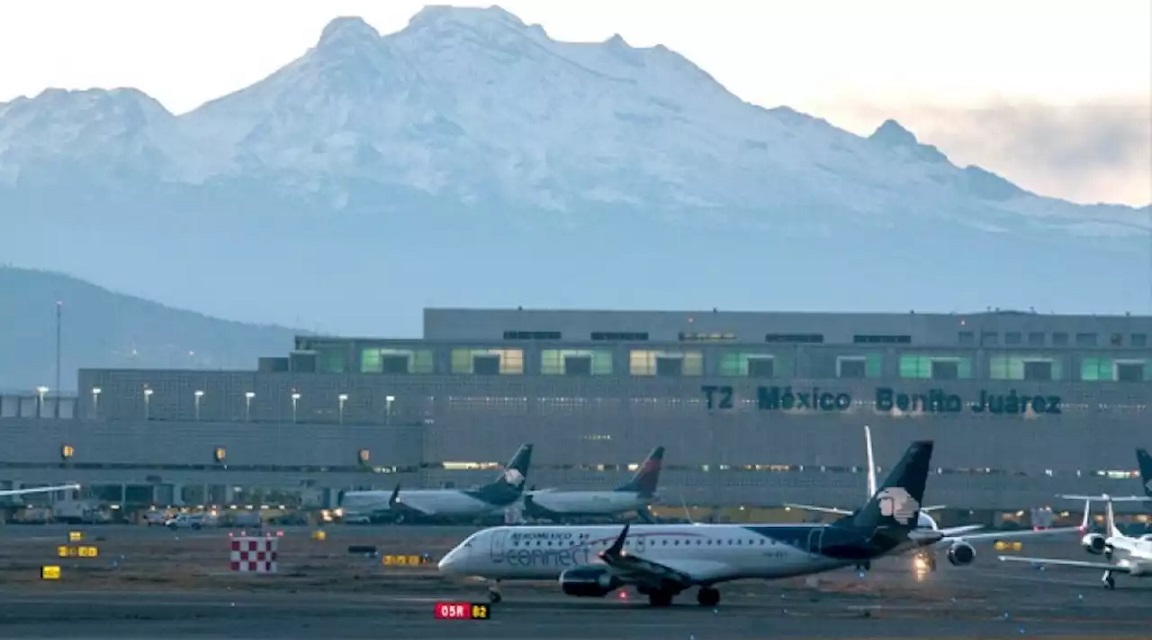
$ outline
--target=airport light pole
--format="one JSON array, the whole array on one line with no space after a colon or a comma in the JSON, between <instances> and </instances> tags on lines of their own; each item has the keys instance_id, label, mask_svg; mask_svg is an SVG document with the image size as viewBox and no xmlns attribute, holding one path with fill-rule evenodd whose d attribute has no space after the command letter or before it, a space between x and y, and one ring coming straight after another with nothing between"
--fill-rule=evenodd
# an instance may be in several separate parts
<instances>
[{"instance_id":1,"label":"airport light pole","mask_svg":"<svg viewBox=\"0 0 1152 640\"><path fill-rule=\"evenodd\" d=\"M255 392L249 391L245 393L245 420L246 422L250 421L251 415L251 406L252 400L255 396Z\"/></svg>"},{"instance_id":2,"label":"airport light pole","mask_svg":"<svg viewBox=\"0 0 1152 640\"><path fill-rule=\"evenodd\" d=\"M146 387L143 391L144 403L144 407L145 421L150 420L150 399L155 390Z\"/></svg>"},{"instance_id":3,"label":"airport light pole","mask_svg":"<svg viewBox=\"0 0 1152 640\"><path fill-rule=\"evenodd\" d=\"M343 393L338 395L339 411L339 423L343 425L344 419L344 410L345 404L348 399L349 395Z\"/></svg>"},{"instance_id":4,"label":"airport light pole","mask_svg":"<svg viewBox=\"0 0 1152 640\"><path fill-rule=\"evenodd\" d=\"M395 396L389 395L385 397L386 403L386 426L390 424L390 420L391 408L392 404L395 400Z\"/></svg>"},{"instance_id":5,"label":"airport light pole","mask_svg":"<svg viewBox=\"0 0 1152 640\"><path fill-rule=\"evenodd\" d=\"M102 392L101 388L97 386L91 387L91 393L93 409L93 418L99 418L99 399Z\"/></svg>"},{"instance_id":6,"label":"airport light pole","mask_svg":"<svg viewBox=\"0 0 1152 640\"><path fill-rule=\"evenodd\" d=\"M297 413L298 403L301 397L300 393L294 390L291 394L292 408L292 420L294 424L297 423Z\"/></svg>"},{"instance_id":7,"label":"airport light pole","mask_svg":"<svg viewBox=\"0 0 1152 640\"><path fill-rule=\"evenodd\" d=\"M205 392L202 390L194 390L194 420L199 422L200 418L200 410L202 397L203 397Z\"/></svg>"},{"instance_id":8,"label":"airport light pole","mask_svg":"<svg viewBox=\"0 0 1152 640\"><path fill-rule=\"evenodd\" d=\"M55 345L55 387L58 397L61 387L61 356L62 334L62 301L56 301L56 308L55 321L56 326ZM59 400L57 400L56 407L54 413L59 418Z\"/></svg>"},{"instance_id":9,"label":"airport light pole","mask_svg":"<svg viewBox=\"0 0 1152 640\"><path fill-rule=\"evenodd\" d=\"M46 395L50 389L46 386L41 385L36 388L38 400L36 417L38 418L42 417L43 408Z\"/></svg>"}]
</instances>

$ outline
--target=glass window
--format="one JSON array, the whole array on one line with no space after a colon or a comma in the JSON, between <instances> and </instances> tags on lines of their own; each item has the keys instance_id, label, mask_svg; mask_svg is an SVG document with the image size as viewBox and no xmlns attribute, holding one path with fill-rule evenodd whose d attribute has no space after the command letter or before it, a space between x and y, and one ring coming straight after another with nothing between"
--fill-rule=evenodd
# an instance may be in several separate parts
<instances>
[{"instance_id":1,"label":"glass window","mask_svg":"<svg viewBox=\"0 0 1152 640\"><path fill-rule=\"evenodd\" d=\"M989 361L989 370L990 378L994 380L1063 380L1061 360L1056 358L1016 355L993 355Z\"/></svg>"},{"instance_id":2,"label":"glass window","mask_svg":"<svg viewBox=\"0 0 1152 640\"><path fill-rule=\"evenodd\" d=\"M1054 346L1068 346L1069 342L1069 337L1067 333L1063 332L1056 332L1052 334L1052 341Z\"/></svg>"},{"instance_id":3,"label":"glass window","mask_svg":"<svg viewBox=\"0 0 1152 640\"><path fill-rule=\"evenodd\" d=\"M962 331L958 333L958 344L963 345L975 345L975 337L973 332L969 331Z\"/></svg>"},{"instance_id":4,"label":"glass window","mask_svg":"<svg viewBox=\"0 0 1152 640\"><path fill-rule=\"evenodd\" d=\"M882 363L881 354L866 354L855 356L841 356L837 358L837 377L847 379L879 378L881 374Z\"/></svg>"},{"instance_id":5,"label":"glass window","mask_svg":"<svg viewBox=\"0 0 1152 640\"><path fill-rule=\"evenodd\" d=\"M361 373L379 373L397 375L410 373L417 374L430 374L434 372L434 359L433 350L427 349L366 348L361 351L360 368Z\"/></svg>"},{"instance_id":6,"label":"glass window","mask_svg":"<svg viewBox=\"0 0 1152 640\"><path fill-rule=\"evenodd\" d=\"M1138 333L1130 335L1130 342L1131 346L1143 348L1147 346L1147 334Z\"/></svg>"},{"instance_id":7,"label":"glass window","mask_svg":"<svg viewBox=\"0 0 1152 640\"><path fill-rule=\"evenodd\" d=\"M318 358L320 365L320 371L323 373L345 373L347 349L340 347L335 347L333 348L324 348L318 350Z\"/></svg>"},{"instance_id":8,"label":"glass window","mask_svg":"<svg viewBox=\"0 0 1152 640\"><path fill-rule=\"evenodd\" d=\"M938 380L967 379L972 378L972 359L968 357L961 357L941 355L923 355L905 354L900 356L899 365L899 374L901 378L914 379L934 379Z\"/></svg>"},{"instance_id":9,"label":"glass window","mask_svg":"<svg viewBox=\"0 0 1152 640\"><path fill-rule=\"evenodd\" d=\"M1012 331L1005 334L1005 345L1020 345L1023 341L1023 337L1021 332Z\"/></svg>"},{"instance_id":10,"label":"glass window","mask_svg":"<svg viewBox=\"0 0 1152 640\"><path fill-rule=\"evenodd\" d=\"M1148 370L1149 366L1145 362L1133 361L1121 361L1116 363L1116 380L1122 382L1143 382L1148 379L1147 374L1152 373Z\"/></svg>"},{"instance_id":11,"label":"glass window","mask_svg":"<svg viewBox=\"0 0 1152 640\"><path fill-rule=\"evenodd\" d=\"M524 373L523 349L480 349L458 348L451 351L451 372L455 374L463 374L518 375Z\"/></svg>"},{"instance_id":12,"label":"glass window","mask_svg":"<svg viewBox=\"0 0 1152 640\"><path fill-rule=\"evenodd\" d=\"M718 369L719 375L727 377L748 377L759 378L790 377L792 369L792 359L790 354L774 354L759 352L726 351L720 354Z\"/></svg>"},{"instance_id":13,"label":"glass window","mask_svg":"<svg viewBox=\"0 0 1152 640\"><path fill-rule=\"evenodd\" d=\"M1147 374L1152 373L1152 369L1146 360L1134 359L1086 358L1081 361L1081 381L1103 381L1142 382L1149 378Z\"/></svg>"},{"instance_id":14,"label":"glass window","mask_svg":"<svg viewBox=\"0 0 1152 640\"><path fill-rule=\"evenodd\" d=\"M997 345L998 341L998 334L995 332L981 332L981 346L993 346Z\"/></svg>"},{"instance_id":15,"label":"glass window","mask_svg":"<svg viewBox=\"0 0 1152 640\"><path fill-rule=\"evenodd\" d=\"M1045 334L1042 332L1030 332L1028 335L1028 346L1044 346L1045 342Z\"/></svg>"},{"instance_id":16,"label":"glass window","mask_svg":"<svg viewBox=\"0 0 1152 640\"><path fill-rule=\"evenodd\" d=\"M1076 346L1083 347L1093 347L1097 345L1097 334L1093 333L1076 333Z\"/></svg>"},{"instance_id":17,"label":"glass window","mask_svg":"<svg viewBox=\"0 0 1152 640\"><path fill-rule=\"evenodd\" d=\"M1084 358L1081 362L1081 373L1080 377L1082 381L1109 381L1113 380L1113 360L1109 358Z\"/></svg>"},{"instance_id":18,"label":"glass window","mask_svg":"<svg viewBox=\"0 0 1152 640\"><path fill-rule=\"evenodd\" d=\"M678 352L674 351L644 350L632 350L629 355L629 369L632 376L670 375L699 376L703 371L703 357L701 352L695 351ZM670 373L677 367L680 373L674 374ZM674 363L665 361L676 360L682 361Z\"/></svg>"},{"instance_id":19,"label":"glass window","mask_svg":"<svg viewBox=\"0 0 1152 640\"><path fill-rule=\"evenodd\" d=\"M544 349L541 354L541 373L545 375L611 375L613 368L613 354L611 350L605 349Z\"/></svg>"}]
</instances>

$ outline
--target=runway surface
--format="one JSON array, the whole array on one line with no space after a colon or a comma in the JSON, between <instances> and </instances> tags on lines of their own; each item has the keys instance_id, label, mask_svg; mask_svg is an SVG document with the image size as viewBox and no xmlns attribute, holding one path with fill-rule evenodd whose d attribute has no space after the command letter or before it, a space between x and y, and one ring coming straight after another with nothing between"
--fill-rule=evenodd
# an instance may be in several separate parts
<instances>
[{"instance_id":1,"label":"runway surface","mask_svg":"<svg viewBox=\"0 0 1152 640\"><path fill-rule=\"evenodd\" d=\"M1119 577L1117 591L1102 590L1098 574L997 563L994 552L984 545L975 566L951 567L945 561L937 574L914 575L907 557L883 560L864 578L847 569L814 578L774 582L746 581L722 585L723 602L715 609L696 606L694 590L682 594L672 608L652 610L640 596L585 599L562 596L554 583L504 585L504 602L493 607L490 621L444 621L433 618L435 602L485 602L486 586L481 582L452 583L438 578L433 570L417 576L380 571L338 584L311 587L286 581L287 576L264 576L265 584L255 589L249 579L229 585L227 576L213 579L213 589L153 589L149 584L105 582L98 589L78 587L66 582L29 584L0 590L0 637L76 639L93 638L182 640L186 638L293 638L496 639L573 640L579 638L646 640L746 640L764 638L1005 638L1060 637L1071 639L1148 638L1152 581ZM429 536L433 530L416 527L356 527L354 531L333 531L333 536L379 536L383 539ZM86 530L89 537L155 539L159 544L175 534L160 530L96 527ZM4 527L0 533L8 546L35 540L34 527ZM1029 553L1052 556L1056 548L1082 556L1074 540L1030 545ZM470 529L436 529L436 536L463 538ZM221 538L222 531L196 533Z\"/></svg>"}]
</instances>

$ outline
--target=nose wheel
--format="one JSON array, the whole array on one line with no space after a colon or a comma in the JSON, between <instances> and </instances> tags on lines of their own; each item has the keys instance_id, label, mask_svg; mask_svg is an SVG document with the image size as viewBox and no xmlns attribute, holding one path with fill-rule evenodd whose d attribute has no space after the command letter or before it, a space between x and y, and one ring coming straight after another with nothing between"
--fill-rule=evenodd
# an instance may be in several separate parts
<instances>
[{"instance_id":1,"label":"nose wheel","mask_svg":"<svg viewBox=\"0 0 1152 640\"><path fill-rule=\"evenodd\" d=\"M499 582L497 581L489 588L488 595L488 599L491 604L496 604L502 602L502 596L500 589Z\"/></svg>"},{"instance_id":2,"label":"nose wheel","mask_svg":"<svg viewBox=\"0 0 1152 640\"><path fill-rule=\"evenodd\" d=\"M1102 581L1105 589L1108 590L1115 590L1115 581L1111 571L1105 571Z\"/></svg>"}]
</instances>

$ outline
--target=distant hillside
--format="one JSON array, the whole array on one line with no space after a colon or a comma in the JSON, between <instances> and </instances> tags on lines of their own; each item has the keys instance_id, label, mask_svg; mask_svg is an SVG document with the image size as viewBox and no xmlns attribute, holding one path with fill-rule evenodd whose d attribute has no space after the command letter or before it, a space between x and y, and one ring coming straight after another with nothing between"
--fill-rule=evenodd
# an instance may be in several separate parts
<instances>
[{"instance_id":1,"label":"distant hillside","mask_svg":"<svg viewBox=\"0 0 1152 640\"><path fill-rule=\"evenodd\" d=\"M78 367L203 368L215 369L254 368L257 356L286 354L292 347L295 330L276 326L257 326L213 318L193 312L169 308L144 299L119 294L63 274L0 266L0 389L30 390L39 385L53 386L55 374L55 302L62 301L62 388L75 390Z\"/></svg>"}]
</instances>

